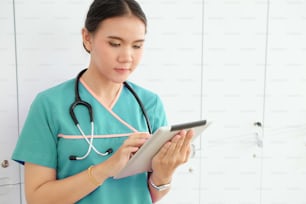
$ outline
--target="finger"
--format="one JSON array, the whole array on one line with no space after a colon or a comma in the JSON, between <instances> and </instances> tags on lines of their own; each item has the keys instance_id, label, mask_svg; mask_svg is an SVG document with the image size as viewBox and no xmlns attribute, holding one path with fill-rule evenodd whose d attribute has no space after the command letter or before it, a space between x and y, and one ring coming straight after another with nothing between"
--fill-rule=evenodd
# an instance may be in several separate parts
<instances>
[{"instance_id":1,"label":"finger","mask_svg":"<svg viewBox=\"0 0 306 204\"><path fill-rule=\"evenodd\" d=\"M192 129L186 132L185 130L183 131L181 131L177 134L180 136L173 138L171 146L169 149L170 154L173 155L180 155L179 157L182 162L185 162L187 159L189 154L191 154L187 152L190 151L190 145L193 134L194 134Z\"/></svg>"},{"instance_id":2,"label":"finger","mask_svg":"<svg viewBox=\"0 0 306 204\"><path fill-rule=\"evenodd\" d=\"M178 144L179 146L178 142L181 140L182 136L179 134L178 134L172 138L170 142L169 140L169 146L167 152L168 155L171 156L175 155L176 153L177 151L178 153Z\"/></svg>"},{"instance_id":3,"label":"finger","mask_svg":"<svg viewBox=\"0 0 306 204\"><path fill-rule=\"evenodd\" d=\"M165 154L166 156L169 149L170 145L171 147L171 141L170 143L169 141L165 143L159 151L158 153L158 157L162 158L165 157Z\"/></svg>"},{"instance_id":4,"label":"finger","mask_svg":"<svg viewBox=\"0 0 306 204\"><path fill-rule=\"evenodd\" d=\"M134 134L130 136L127 140L125 140L124 144L128 146L138 146L138 147L142 145L149 139L150 135L145 133L136 133L138 134Z\"/></svg>"},{"instance_id":5,"label":"finger","mask_svg":"<svg viewBox=\"0 0 306 204\"><path fill-rule=\"evenodd\" d=\"M190 141L194 135L195 134L194 129L189 129L186 134L187 136L188 138L189 136Z\"/></svg>"},{"instance_id":6,"label":"finger","mask_svg":"<svg viewBox=\"0 0 306 204\"><path fill-rule=\"evenodd\" d=\"M178 153L181 151L182 145L183 145L185 140L186 132L185 130L181 130L171 141L173 144L173 153L177 154Z\"/></svg>"},{"instance_id":7,"label":"finger","mask_svg":"<svg viewBox=\"0 0 306 204\"><path fill-rule=\"evenodd\" d=\"M139 149L139 147L129 146L124 148L122 149L124 150L122 150L124 154L129 155L129 156L138 151Z\"/></svg>"},{"instance_id":8,"label":"finger","mask_svg":"<svg viewBox=\"0 0 306 204\"><path fill-rule=\"evenodd\" d=\"M150 136L152 136L148 133L135 133L131 135L130 134L129 139L149 139Z\"/></svg>"},{"instance_id":9,"label":"finger","mask_svg":"<svg viewBox=\"0 0 306 204\"><path fill-rule=\"evenodd\" d=\"M185 163L189 160L191 152L191 148L189 145L189 147L186 151L185 157L183 161L183 163Z\"/></svg>"},{"instance_id":10,"label":"finger","mask_svg":"<svg viewBox=\"0 0 306 204\"><path fill-rule=\"evenodd\" d=\"M186 151L190 148L191 141L194 134L194 130L193 129L189 129L191 130L188 130L184 138L184 139L183 143L181 147L181 151L185 152Z\"/></svg>"}]
</instances>

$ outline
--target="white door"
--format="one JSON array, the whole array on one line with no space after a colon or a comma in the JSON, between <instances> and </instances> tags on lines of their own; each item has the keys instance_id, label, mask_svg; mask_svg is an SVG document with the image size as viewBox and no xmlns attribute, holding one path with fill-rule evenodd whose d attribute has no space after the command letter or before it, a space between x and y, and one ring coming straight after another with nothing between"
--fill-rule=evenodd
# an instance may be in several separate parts
<instances>
[{"instance_id":1,"label":"white door","mask_svg":"<svg viewBox=\"0 0 306 204\"><path fill-rule=\"evenodd\" d=\"M70 78L75 77L78 71L85 68L88 61L88 54L83 50L81 38L81 30L84 23L83 21L90 3L90 1L85 1L82 3L72 3L69 1L54 1L34 0L32 1L25 1L21 3L15 0L15 21L17 29L16 35L18 63L18 73L19 123L19 127L22 128L30 106L36 94L41 91ZM21 168L21 199L23 204L26 204L25 200L23 178L23 168Z\"/></svg>"},{"instance_id":2,"label":"white door","mask_svg":"<svg viewBox=\"0 0 306 204\"><path fill-rule=\"evenodd\" d=\"M202 0L191 1L175 1L169 2L161 0L155 1L146 1L144 0L140 2L148 18L148 32L146 38L144 57L139 67L132 77L132 80L158 93L162 99L164 103L170 124L187 122L201 119L201 86L202 78L201 73L202 43ZM186 164L182 166L176 171L172 181L172 188L169 194L160 201L161 204L172 203L199 204L199 191L200 163L199 159L200 145L200 140L196 140L194 144L197 152L193 158Z\"/></svg>"},{"instance_id":3,"label":"white door","mask_svg":"<svg viewBox=\"0 0 306 204\"><path fill-rule=\"evenodd\" d=\"M0 186L0 203L3 204L17 204L21 203L20 196L20 184L13 184L15 185L10 185Z\"/></svg>"},{"instance_id":4,"label":"white door","mask_svg":"<svg viewBox=\"0 0 306 204\"><path fill-rule=\"evenodd\" d=\"M305 15L306 5L305 1L294 2L282 0L274 0L270 2L268 53L267 86L266 97L264 141L265 140L263 159L263 182L262 203L267 204L278 203L289 204L296 203L294 204L306 203L306 142L306 63L305 59L306 53L306 20Z\"/></svg>"},{"instance_id":5,"label":"white door","mask_svg":"<svg viewBox=\"0 0 306 204\"><path fill-rule=\"evenodd\" d=\"M16 71L15 56L14 28L13 7L13 0L5 0L0 2L0 25L1 29L0 36L0 62L1 66L0 73L0 102L1 100L0 109L0 128L2 131L0 137L0 203L19 203L20 198L19 197L20 193L19 191L20 181L18 164L10 159L18 136L18 126L17 103Z\"/></svg>"},{"instance_id":6,"label":"white door","mask_svg":"<svg viewBox=\"0 0 306 204\"><path fill-rule=\"evenodd\" d=\"M223 204L240 204L245 203L260 204L261 169L262 139L263 105L265 66L266 24L267 12L267 4L256 1L245 1L207 0L204 5L204 38L203 45L204 49L203 58L204 62L203 77L204 81L203 86L203 116L212 121L212 125L207 130L202 138L203 149L201 157L201 203L210 204L214 203Z\"/></svg>"}]
</instances>

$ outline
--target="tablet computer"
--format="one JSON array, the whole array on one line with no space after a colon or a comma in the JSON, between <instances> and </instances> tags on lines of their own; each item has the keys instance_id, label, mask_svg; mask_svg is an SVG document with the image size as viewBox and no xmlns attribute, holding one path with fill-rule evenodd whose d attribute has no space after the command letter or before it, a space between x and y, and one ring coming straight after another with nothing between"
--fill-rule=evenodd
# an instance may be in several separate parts
<instances>
[{"instance_id":1,"label":"tablet computer","mask_svg":"<svg viewBox=\"0 0 306 204\"><path fill-rule=\"evenodd\" d=\"M188 130L192 128L194 131L194 135L192 139L193 140L203 132L206 127L210 124L205 120L196 121L169 126L165 126L158 129L142 146L131 158L126 165L114 178L117 179L133 175L144 172L152 172L151 165L151 161L154 156L164 144L168 141L180 131L184 129Z\"/></svg>"}]
</instances>

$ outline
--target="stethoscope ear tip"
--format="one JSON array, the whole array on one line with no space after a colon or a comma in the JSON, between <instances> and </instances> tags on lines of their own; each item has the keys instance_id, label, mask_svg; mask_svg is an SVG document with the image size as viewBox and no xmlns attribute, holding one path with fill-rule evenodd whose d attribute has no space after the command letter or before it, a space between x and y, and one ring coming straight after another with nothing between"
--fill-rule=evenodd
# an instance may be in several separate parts
<instances>
[{"instance_id":1,"label":"stethoscope ear tip","mask_svg":"<svg viewBox=\"0 0 306 204\"><path fill-rule=\"evenodd\" d=\"M75 155L70 155L69 158L69 160L74 161L78 160L82 160L88 156L84 157L78 157ZM111 148L107 149L104 153L99 153L101 152L97 153L103 156L106 156L112 154L113 153L113 149Z\"/></svg>"},{"instance_id":2,"label":"stethoscope ear tip","mask_svg":"<svg viewBox=\"0 0 306 204\"><path fill-rule=\"evenodd\" d=\"M111 148L110 148L105 152L109 154L113 153L113 149Z\"/></svg>"},{"instance_id":3,"label":"stethoscope ear tip","mask_svg":"<svg viewBox=\"0 0 306 204\"><path fill-rule=\"evenodd\" d=\"M70 155L69 158L69 160L77 160L77 156L73 155Z\"/></svg>"}]
</instances>

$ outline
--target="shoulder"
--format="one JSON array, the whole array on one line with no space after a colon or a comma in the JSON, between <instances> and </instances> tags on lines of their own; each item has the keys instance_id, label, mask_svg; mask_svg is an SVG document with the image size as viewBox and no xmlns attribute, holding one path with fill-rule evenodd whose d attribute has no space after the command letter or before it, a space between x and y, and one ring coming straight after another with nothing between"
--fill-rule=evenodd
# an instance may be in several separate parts
<instances>
[{"instance_id":1,"label":"shoulder","mask_svg":"<svg viewBox=\"0 0 306 204\"><path fill-rule=\"evenodd\" d=\"M143 100L153 99L157 100L156 99L160 100L160 98L157 93L154 92L141 86L130 81L125 82L132 88L139 97Z\"/></svg>"},{"instance_id":2,"label":"shoulder","mask_svg":"<svg viewBox=\"0 0 306 204\"><path fill-rule=\"evenodd\" d=\"M165 109L162 100L159 95L152 91L144 88L134 83L130 82L128 82L128 83L135 92L144 105L145 109L148 114L150 122L152 128L152 132L155 132L158 128L167 124L167 119Z\"/></svg>"},{"instance_id":3,"label":"shoulder","mask_svg":"<svg viewBox=\"0 0 306 204\"><path fill-rule=\"evenodd\" d=\"M69 80L68 80L59 84L49 88L43 91L38 93L35 100L41 101L41 100L50 102L55 101L59 102L62 100L67 100L68 97L73 96L74 92L74 85L75 79L71 79Z\"/></svg>"},{"instance_id":4,"label":"shoulder","mask_svg":"<svg viewBox=\"0 0 306 204\"><path fill-rule=\"evenodd\" d=\"M126 82L132 89L131 93L133 90L136 94L136 95L142 102L147 109L150 109L159 107L163 108L163 103L161 97L156 93L150 90L136 84L132 82L128 81ZM127 87L126 88L127 90Z\"/></svg>"},{"instance_id":5,"label":"shoulder","mask_svg":"<svg viewBox=\"0 0 306 204\"><path fill-rule=\"evenodd\" d=\"M157 112L162 111L164 111L163 102L160 96L156 93L148 89L142 87L132 82L129 81L127 82L142 102L147 110L150 111L150 110L154 112L157 111Z\"/></svg>"}]
</instances>

